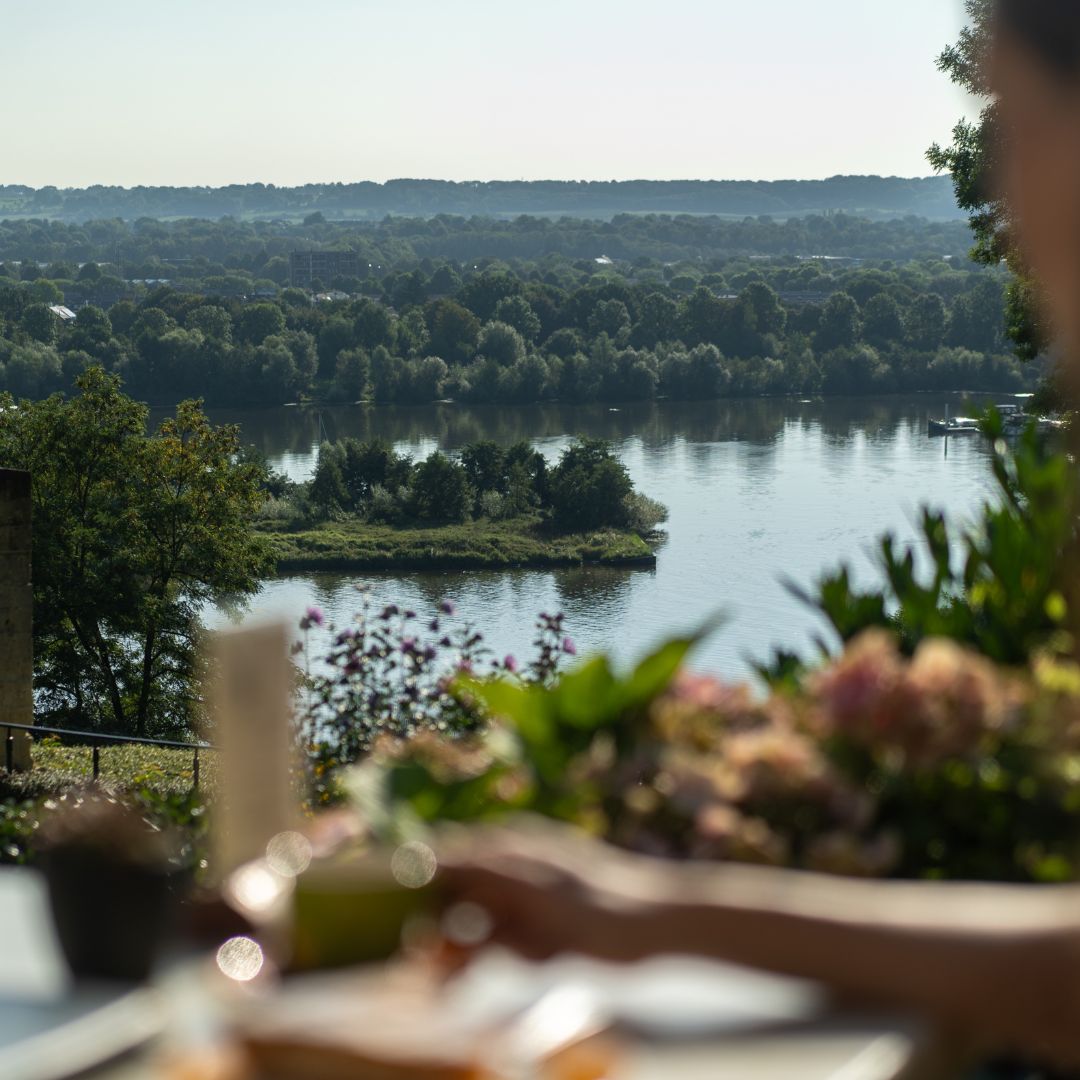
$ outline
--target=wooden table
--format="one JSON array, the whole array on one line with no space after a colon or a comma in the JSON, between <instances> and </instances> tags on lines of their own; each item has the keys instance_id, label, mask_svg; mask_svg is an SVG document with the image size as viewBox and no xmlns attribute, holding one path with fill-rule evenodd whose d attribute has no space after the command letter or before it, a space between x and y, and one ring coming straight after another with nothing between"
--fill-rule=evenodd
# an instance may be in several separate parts
<instances>
[{"instance_id":1,"label":"wooden table","mask_svg":"<svg viewBox=\"0 0 1080 1080\"><path fill-rule=\"evenodd\" d=\"M531 983L539 991L567 980L587 985L637 1032L628 1037L628 1050L619 1077L634 1080L896 1080L913 1061L916 1041L913 1027L893 1019L830 1015L822 1007L823 998L813 986L702 963L663 960L632 971L606 969L579 959L531 969L507 958L495 958L469 976L473 997L507 1000ZM64 1075L64 1048L78 1053L77 1039L59 1035L60 1026L80 1013L92 1015L81 1027L84 1039L117 1038L126 1030L149 1047L91 1074L97 1080L152 1080L160 1075L154 1066L153 1033L158 1028L176 1044L179 1029L187 1031L193 1007L212 1008L207 1002L196 1002L194 990L178 990L176 981L163 993L151 994L118 1007L109 1023L100 1023L91 1013L116 991L73 987L56 950L42 881L31 871L0 869L0 1075L6 1080L57 1080ZM31 1061L17 1057L20 1040L52 1029L58 1034L39 1043ZM59 1050L51 1072L46 1058Z\"/></svg>"}]
</instances>

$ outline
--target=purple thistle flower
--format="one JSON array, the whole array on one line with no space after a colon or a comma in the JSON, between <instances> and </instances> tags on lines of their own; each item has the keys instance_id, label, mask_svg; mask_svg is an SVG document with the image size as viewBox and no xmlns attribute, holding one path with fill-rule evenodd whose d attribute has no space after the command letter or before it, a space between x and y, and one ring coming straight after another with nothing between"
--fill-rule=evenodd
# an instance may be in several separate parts
<instances>
[{"instance_id":1,"label":"purple thistle flower","mask_svg":"<svg viewBox=\"0 0 1080 1080\"><path fill-rule=\"evenodd\" d=\"M508 672L513 673L517 671L518 665L516 658L512 655L507 655L503 662L503 666Z\"/></svg>"},{"instance_id":2,"label":"purple thistle flower","mask_svg":"<svg viewBox=\"0 0 1080 1080\"><path fill-rule=\"evenodd\" d=\"M456 607L454 603L445 599L439 605L439 610L444 614L448 616L454 615L456 611Z\"/></svg>"},{"instance_id":3,"label":"purple thistle flower","mask_svg":"<svg viewBox=\"0 0 1080 1080\"><path fill-rule=\"evenodd\" d=\"M411 637L405 637L400 644L400 651L404 654L410 654L416 651L416 639Z\"/></svg>"},{"instance_id":4,"label":"purple thistle flower","mask_svg":"<svg viewBox=\"0 0 1080 1080\"><path fill-rule=\"evenodd\" d=\"M379 619L385 621L393 617L399 614L400 609L394 604L388 604L380 614Z\"/></svg>"},{"instance_id":5,"label":"purple thistle flower","mask_svg":"<svg viewBox=\"0 0 1080 1080\"><path fill-rule=\"evenodd\" d=\"M433 618L429 624L429 630L434 633L439 632L440 628L440 623L438 618Z\"/></svg>"},{"instance_id":6,"label":"purple thistle flower","mask_svg":"<svg viewBox=\"0 0 1080 1080\"><path fill-rule=\"evenodd\" d=\"M325 619L322 610L318 607L313 606L308 608L306 614L300 621L300 628L305 631L309 630L313 626L323 626Z\"/></svg>"},{"instance_id":7,"label":"purple thistle flower","mask_svg":"<svg viewBox=\"0 0 1080 1080\"><path fill-rule=\"evenodd\" d=\"M425 660L430 662L436 658L437 654L437 650L433 646L429 645L423 650L423 656Z\"/></svg>"},{"instance_id":8,"label":"purple thistle flower","mask_svg":"<svg viewBox=\"0 0 1080 1080\"><path fill-rule=\"evenodd\" d=\"M562 643L562 649L565 654L573 656L577 654L577 648L575 642L569 637L565 637Z\"/></svg>"},{"instance_id":9,"label":"purple thistle flower","mask_svg":"<svg viewBox=\"0 0 1080 1080\"><path fill-rule=\"evenodd\" d=\"M416 612L408 608L404 613L404 619L409 620L416 618Z\"/></svg>"}]
</instances>

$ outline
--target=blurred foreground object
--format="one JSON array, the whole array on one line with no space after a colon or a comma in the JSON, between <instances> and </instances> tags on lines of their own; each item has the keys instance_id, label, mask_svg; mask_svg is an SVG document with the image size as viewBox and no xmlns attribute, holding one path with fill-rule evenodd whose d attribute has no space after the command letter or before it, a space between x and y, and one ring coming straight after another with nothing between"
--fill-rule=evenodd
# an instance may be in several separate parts
<instances>
[{"instance_id":1,"label":"blurred foreground object","mask_svg":"<svg viewBox=\"0 0 1080 1080\"><path fill-rule=\"evenodd\" d=\"M303 981L245 1027L243 1041L261 1077L318 1080L348 1077L357 1080L514 1080L522 1076L542 1080L599 1080L611 1074L618 1055L613 1040L601 1037L606 1025L588 994L568 987L544 992L519 1010L510 1006L470 1011L414 972L367 987L345 978L305 989Z\"/></svg>"},{"instance_id":2,"label":"blurred foreground object","mask_svg":"<svg viewBox=\"0 0 1080 1080\"><path fill-rule=\"evenodd\" d=\"M212 738L220 750L217 802L214 807L213 832L216 874L220 879L245 862L263 857L272 838L293 828L299 816L298 800L294 790L295 740L292 725L293 670L289 660L286 630L281 625L268 625L216 634L213 645L215 671L207 694L212 704Z\"/></svg>"},{"instance_id":3,"label":"blurred foreground object","mask_svg":"<svg viewBox=\"0 0 1080 1080\"><path fill-rule=\"evenodd\" d=\"M318 861L297 879L295 892L292 966L302 970L386 961L399 950L410 928L432 919L436 900L437 857L425 844L412 843L400 847Z\"/></svg>"},{"instance_id":4,"label":"blurred foreground object","mask_svg":"<svg viewBox=\"0 0 1080 1080\"><path fill-rule=\"evenodd\" d=\"M148 824L138 813L99 793L89 791L62 814L54 814L42 829L43 864L58 940L72 973L79 978L99 978L141 982L149 977L168 926L180 877L172 860L176 849L171 837Z\"/></svg>"}]
</instances>

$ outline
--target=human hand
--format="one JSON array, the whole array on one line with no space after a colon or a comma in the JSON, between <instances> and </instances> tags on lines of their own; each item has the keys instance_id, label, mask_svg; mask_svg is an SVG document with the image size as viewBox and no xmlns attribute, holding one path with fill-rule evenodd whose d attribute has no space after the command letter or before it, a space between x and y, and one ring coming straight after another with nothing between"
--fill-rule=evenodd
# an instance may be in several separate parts
<instances>
[{"instance_id":1,"label":"human hand","mask_svg":"<svg viewBox=\"0 0 1080 1080\"><path fill-rule=\"evenodd\" d=\"M614 961L633 959L628 937L629 904L619 896L620 858L612 849L575 832L546 826L539 828L481 830L462 833L440 850L440 885L449 921L466 906L469 911L484 913L487 933L480 942L455 941L452 925L449 932L450 941L467 955L486 944L500 944L531 960L544 960L564 952L576 952Z\"/></svg>"}]
</instances>

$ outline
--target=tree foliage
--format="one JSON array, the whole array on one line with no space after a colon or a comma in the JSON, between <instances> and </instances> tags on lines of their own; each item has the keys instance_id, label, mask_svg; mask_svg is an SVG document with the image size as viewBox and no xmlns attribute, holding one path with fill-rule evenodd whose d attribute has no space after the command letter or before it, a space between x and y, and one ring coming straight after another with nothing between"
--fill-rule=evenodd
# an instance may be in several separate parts
<instances>
[{"instance_id":1,"label":"tree foliage","mask_svg":"<svg viewBox=\"0 0 1080 1080\"><path fill-rule=\"evenodd\" d=\"M1046 345L1046 334L1037 314L1032 285L1011 235L1010 210L997 185L996 176L1008 136L986 80L986 59L990 45L995 6L993 0L964 0L969 21L956 43L947 47L939 57L938 66L956 85L985 102L976 122L961 120L954 128L950 146L932 145L927 156L934 169L951 173L958 205L969 213L975 240L972 258L991 267L1005 261L1015 275L1007 290L1007 334L1021 360L1033 360Z\"/></svg>"},{"instance_id":2,"label":"tree foliage","mask_svg":"<svg viewBox=\"0 0 1080 1080\"><path fill-rule=\"evenodd\" d=\"M119 380L94 367L78 378L78 394L70 399L56 395L38 403L6 401L0 412L0 461L6 467L29 469L33 478L36 681L43 713L61 716L66 722L133 735L184 731L197 708L197 645L200 612L208 602L252 593L271 568L266 546L250 531L250 519L262 501L260 468L251 462L237 462L237 429L212 427L197 402L185 402L151 434L147 435L147 409L122 393Z\"/></svg>"}]
</instances>

